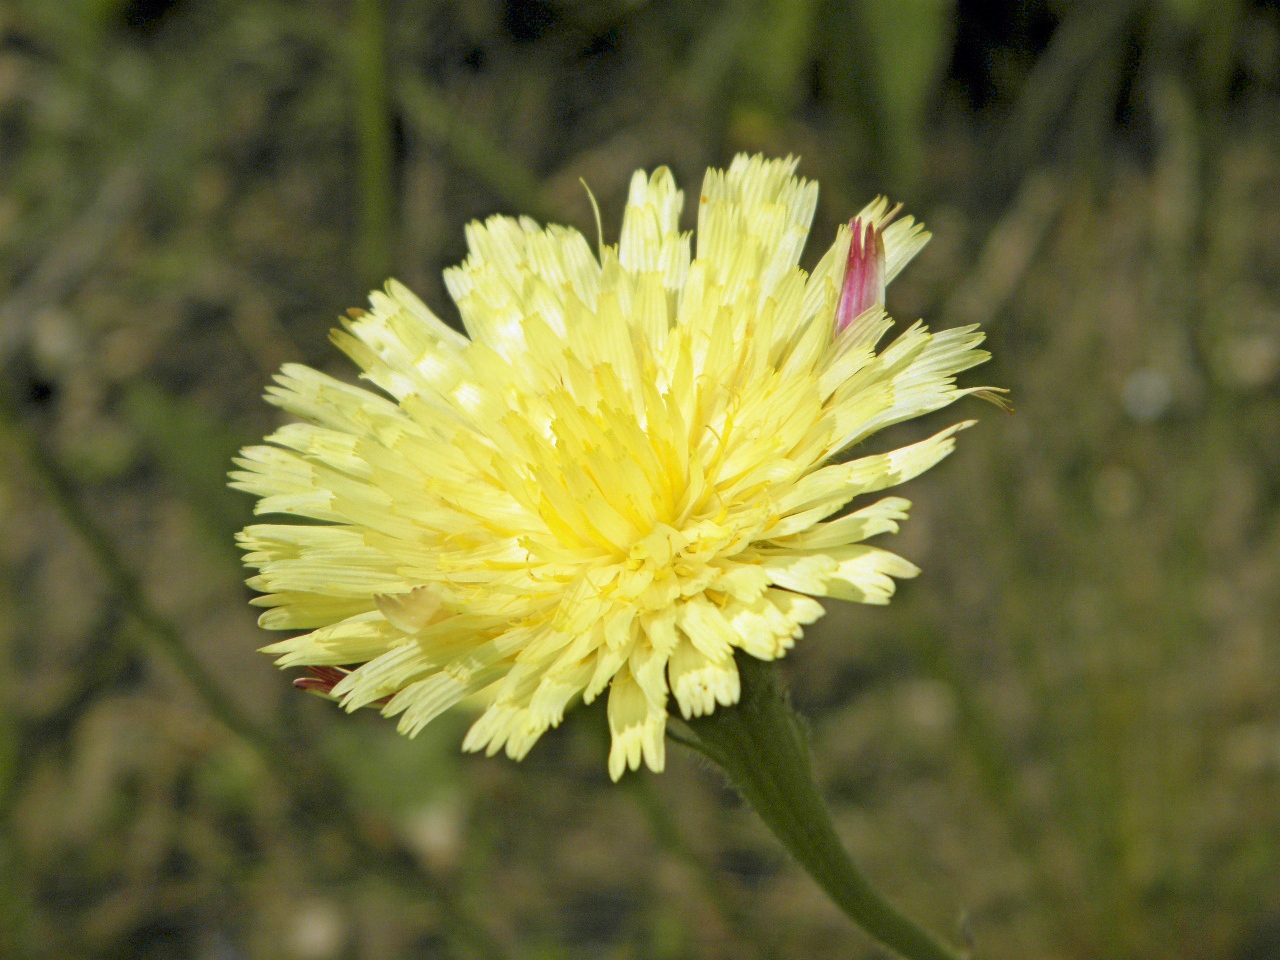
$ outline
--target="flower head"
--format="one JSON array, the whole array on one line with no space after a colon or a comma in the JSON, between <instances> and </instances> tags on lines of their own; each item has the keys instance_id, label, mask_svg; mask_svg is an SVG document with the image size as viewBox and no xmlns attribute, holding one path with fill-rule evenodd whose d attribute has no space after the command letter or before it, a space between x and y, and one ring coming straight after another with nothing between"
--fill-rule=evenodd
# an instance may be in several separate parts
<instances>
[{"instance_id":1,"label":"flower head","mask_svg":"<svg viewBox=\"0 0 1280 960\"><path fill-rule=\"evenodd\" d=\"M882 427L938 409L963 395L953 376L988 358L973 327L932 334L916 323L878 354L875 347L893 324L883 311L883 289L929 238L910 217L893 221L886 201L873 203L843 229L811 275L797 266L817 200L817 185L794 176L795 162L738 156L727 171L708 170L699 202L696 254L678 223L684 197L666 168L633 176L618 246L602 246L597 257L577 230L502 217L467 226L469 257L444 275L468 335L454 331L394 280L332 336L381 393L354 387L300 365L285 365L267 399L300 418L240 455L232 485L261 497L257 512L290 514L319 522L251 525L240 536L266 629L309 631L264 648L282 665L319 668L303 686L333 697L349 710L376 703L410 735L462 699L484 691L488 705L465 737L464 748L522 757L578 695L587 702L608 690L612 777L641 763L662 770L668 699L688 718L738 701L735 648L766 661L781 656L824 611L816 596L886 604L898 578L917 574L912 563L862 541L897 528L910 504L890 496L833 519L852 499L911 479L949 454L959 424L901 450L841 460L843 454Z\"/></svg>"}]
</instances>

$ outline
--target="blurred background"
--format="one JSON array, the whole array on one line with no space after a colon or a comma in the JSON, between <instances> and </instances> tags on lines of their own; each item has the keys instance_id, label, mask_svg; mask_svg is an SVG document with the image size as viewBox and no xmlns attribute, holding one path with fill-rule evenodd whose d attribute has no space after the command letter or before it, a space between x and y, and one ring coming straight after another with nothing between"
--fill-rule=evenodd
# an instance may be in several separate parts
<instances>
[{"instance_id":1,"label":"blurred background","mask_svg":"<svg viewBox=\"0 0 1280 960\"><path fill-rule=\"evenodd\" d=\"M837 604L785 662L797 705L810 718L818 771L846 843L880 887L935 931L974 946L977 958L1260 960L1280 957L1280 3L1249 0L0 0L0 956L44 958L441 958L727 960L885 957L841 917L713 772L673 744L667 773L607 781L604 711L580 707L521 764L459 754L467 716L446 716L410 742L372 711L350 716L295 690L264 656L232 534L250 518L251 500L224 488L230 456L279 422L259 394L283 360L353 375L325 337L335 318L391 273L455 323L439 272L464 257L463 223L501 211L595 228L582 177L601 203L606 239L615 239L631 170L667 163L695 198L703 170L743 150L796 155L823 189L806 265L813 265L839 223L883 191L926 220L935 240L889 292L895 317L985 325L996 360L966 380L1012 387L1016 415L971 404L878 439L896 445L967 415L982 417L949 460L904 490L916 508L893 546L925 569L884 609Z\"/></svg>"}]
</instances>

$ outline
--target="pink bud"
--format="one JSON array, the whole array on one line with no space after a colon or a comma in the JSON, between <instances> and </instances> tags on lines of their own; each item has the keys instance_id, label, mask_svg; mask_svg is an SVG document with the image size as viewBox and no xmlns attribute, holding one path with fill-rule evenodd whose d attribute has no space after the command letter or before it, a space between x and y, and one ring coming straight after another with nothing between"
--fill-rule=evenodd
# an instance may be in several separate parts
<instances>
[{"instance_id":1,"label":"pink bud","mask_svg":"<svg viewBox=\"0 0 1280 960\"><path fill-rule=\"evenodd\" d=\"M341 668L326 666L309 666L305 668L311 676L296 678L293 682L294 688L332 699L332 689L352 671ZM377 707L385 706L392 698L388 696L375 701L371 705Z\"/></svg>"},{"instance_id":2,"label":"pink bud","mask_svg":"<svg viewBox=\"0 0 1280 960\"><path fill-rule=\"evenodd\" d=\"M856 318L871 307L885 304L885 275L886 253L882 232L871 222L864 223L860 218L854 218L849 225L852 235L845 274L836 316L836 333L842 331Z\"/></svg>"},{"instance_id":3,"label":"pink bud","mask_svg":"<svg viewBox=\"0 0 1280 960\"><path fill-rule=\"evenodd\" d=\"M329 696L333 688L347 675L347 671L335 667L319 666L310 666L306 668L310 676L295 679L293 683L295 688L323 696Z\"/></svg>"}]
</instances>

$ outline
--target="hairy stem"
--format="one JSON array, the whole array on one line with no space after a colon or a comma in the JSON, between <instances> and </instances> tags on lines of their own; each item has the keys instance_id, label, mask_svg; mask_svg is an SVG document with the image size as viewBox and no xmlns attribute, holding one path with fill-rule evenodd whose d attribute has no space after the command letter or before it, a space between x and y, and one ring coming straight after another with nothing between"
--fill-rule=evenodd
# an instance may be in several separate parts
<instances>
[{"instance_id":1,"label":"hairy stem","mask_svg":"<svg viewBox=\"0 0 1280 960\"><path fill-rule=\"evenodd\" d=\"M805 731L793 709L776 665L743 654L736 658L741 679L741 698L735 707L717 709L713 714L685 723L671 722L672 738L694 749L718 764L768 827L831 898L864 931L909 960L961 960L963 955L947 947L898 911L876 891L849 858L840 841L813 774Z\"/></svg>"}]
</instances>

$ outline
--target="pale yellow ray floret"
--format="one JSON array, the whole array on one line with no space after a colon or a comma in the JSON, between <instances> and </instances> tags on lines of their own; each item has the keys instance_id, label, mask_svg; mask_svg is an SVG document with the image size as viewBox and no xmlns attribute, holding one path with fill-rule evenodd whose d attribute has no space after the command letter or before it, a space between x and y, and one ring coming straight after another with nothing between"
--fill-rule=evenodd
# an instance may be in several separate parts
<instances>
[{"instance_id":1,"label":"pale yellow ray floret","mask_svg":"<svg viewBox=\"0 0 1280 960\"><path fill-rule=\"evenodd\" d=\"M935 410L970 392L954 385L954 375L988 358L973 327L933 334L918 323L877 353L891 322L877 303L837 330L835 323L851 236L844 227L811 275L798 266L816 204L817 185L794 176L796 161L738 157L726 171L709 170L699 199L696 240L678 228L684 197L666 168L633 177L618 245L593 249L576 230L498 216L467 227L468 258L444 275L467 335L454 331L394 280L333 337L385 397L295 364L284 366L267 398L298 418L240 456L232 485L259 496L258 513L283 513L320 522L251 525L240 536L266 628L310 631L267 647L282 666L343 667L330 693L349 709L376 703L410 735L465 698L484 691L489 704L466 736L464 748L522 757L573 701L609 693L610 773L662 764L669 697L687 719L733 704L739 696L735 649L765 660L780 657L824 611L816 596L886 604L898 579L919 572L909 561L862 541L897 529L910 504L892 496L837 517L850 500L911 479L950 453L962 422L910 447L839 462L846 450L885 426ZM890 281L929 239L921 227L877 200L859 215L883 246L882 275Z\"/></svg>"}]
</instances>

